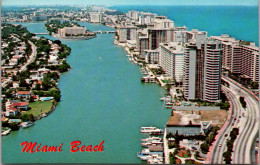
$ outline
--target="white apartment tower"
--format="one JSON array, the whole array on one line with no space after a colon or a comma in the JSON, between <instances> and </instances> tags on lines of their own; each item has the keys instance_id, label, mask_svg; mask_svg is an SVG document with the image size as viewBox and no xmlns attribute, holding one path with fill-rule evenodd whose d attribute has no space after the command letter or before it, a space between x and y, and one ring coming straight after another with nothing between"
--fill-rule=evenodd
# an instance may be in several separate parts
<instances>
[{"instance_id":1,"label":"white apartment tower","mask_svg":"<svg viewBox=\"0 0 260 165\"><path fill-rule=\"evenodd\" d=\"M90 13L90 22L95 23L101 23L103 20L103 13Z\"/></svg>"},{"instance_id":2,"label":"white apartment tower","mask_svg":"<svg viewBox=\"0 0 260 165\"><path fill-rule=\"evenodd\" d=\"M185 44L185 49L184 72L184 78L183 83L184 97L189 100L201 100L211 102L217 102L220 98L221 71L222 46L220 41L215 40L211 39L207 39L206 38L201 38L193 40Z\"/></svg>"},{"instance_id":3,"label":"white apartment tower","mask_svg":"<svg viewBox=\"0 0 260 165\"><path fill-rule=\"evenodd\" d=\"M181 83L183 79L183 75L184 59L184 48L181 42L172 42L168 43L161 43L159 47L159 64L163 69L166 73L166 75L170 77L173 80L178 83Z\"/></svg>"},{"instance_id":4,"label":"white apartment tower","mask_svg":"<svg viewBox=\"0 0 260 165\"><path fill-rule=\"evenodd\" d=\"M122 44L122 42L126 43L128 39L129 40L136 40L136 34L137 28L135 27L118 27L117 30L119 38L119 42L121 42Z\"/></svg>"}]
</instances>

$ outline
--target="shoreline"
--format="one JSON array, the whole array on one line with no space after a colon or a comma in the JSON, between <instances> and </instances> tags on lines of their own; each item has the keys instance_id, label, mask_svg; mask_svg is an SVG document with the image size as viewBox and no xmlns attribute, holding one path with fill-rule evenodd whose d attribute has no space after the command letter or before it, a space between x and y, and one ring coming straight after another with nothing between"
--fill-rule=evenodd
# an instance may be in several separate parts
<instances>
[{"instance_id":1,"label":"shoreline","mask_svg":"<svg viewBox=\"0 0 260 165\"><path fill-rule=\"evenodd\" d=\"M87 40L92 39L98 36L86 36L72 37L74 36L70 37L62 37L57 34L53 34L49 36L51 36L59 39L68 40Z\"/></svg>"},{"instance_id":2,"label":"shoreline","mask_svg":"<svg viewBox=\"0 0 260 165\"><path fill-rule=\"evenodd\" d=\"M19 110L18 114L21 116L16 117L16 118L21 120L21 121L17 124L19 128L18 130L23 127L23 128L27 128L20 125L20 123L27 122L31 121L29 122L34 123L30 126L32 126L36 123L34 122L48 116L50 114L55 110L56 106L60 100L61 95L61 91L58 87L58 83L63 72L66 72L73 68L68 64L66 65L68 66L64 66L63 70L60 70L56 67L63 66L66 62L67 58L71 53L71 48L65 44L61 43L60 43L59 47L64 49L62 50L64 51L57 51L60 53L67 53L67 56L64 57L60 60L63 60L63 64L59 62L55 67L57 68L53 68L52 69L53 65L48 65L52 68L49 68L44 65L39 65L39 68L45 68L47 71L47 73L51 73L56 72L56 73L59 77L56 79L52 79L52 81L54 81L56 85L50 86L47 92L51 89L56 90L57 90L60 96L57 98L53 97L52 102L51 108L46 112L36 116L32 116L35 118L33 120L23 121L20 119L22 119L23 112L30 112L30 109L25 111L24 111ZM39 53L37 49L41 47L37 46L38 42L42 39L36 35L31 38L27 40L31 46L32 51L29 60L27 61L28 65L21 66L19 70L25 71L26 69L30 72L31 69L26 68L26 66L37 61L36 54ZM46 91L43 87L39 89L34 88L36 87L30 86L29 91L31 91L31 97L34 95L38 95L38 92L46 92ZM41 96L38 96L37 100L35 99L32 101L27 100L29 99L23 101L26 102L30 105L30 103L37 102L42 102L38 99L44 96L54 96L51 94L47 94L47 95L43 93ZM55 44L54 40L44 37L43 36L43 40L47 40L51 46ZM9 126L10 130L7 134L3 134L5 132L2 132L2 137L7 135L12 131L18 131L16 130L12 130ZM9 118L10 114L9 116L6 116L6 120L4 121L7 121L12 118ZM34 110L30 113L26 113L26 115L31 114L33 115ZM30 33L28 34L34 34L28 30L26 31ZM13 26L13 23L7 23L12 26ZM15 80L10 79L11 83ZM12 95L11 100L14 98ZM46 73L43 75L46 76ZM21 25L24 27L26 26ZM53 35L48 35L51 36Z\"/></svg>"}]
</instances>

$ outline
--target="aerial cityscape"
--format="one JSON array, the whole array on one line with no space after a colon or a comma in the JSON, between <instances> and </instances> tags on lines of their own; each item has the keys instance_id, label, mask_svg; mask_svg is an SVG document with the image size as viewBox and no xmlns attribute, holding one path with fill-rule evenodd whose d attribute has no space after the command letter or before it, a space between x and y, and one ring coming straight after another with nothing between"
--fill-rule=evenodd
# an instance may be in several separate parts
<instances>
[{"instance_id":1,"label":"aerial cityscape","mask_svg":"<svg viewBox=\"0 0 260 165\"><path fill-rule=\"evenodd\" d=\"M12 2L2 5L1 18L1 72L2 94L1 128L2 138L2 163L101 163L194 164L259 164L259 67L258 16L258 7L252 2L252 6L234 5L235 1L226 6L210 5L186 6L182 4L176 6L164 4L160 6L148 5L117 5L111 6L96 4L43 4L17 5Z\"/></svg>"}]
</instances>

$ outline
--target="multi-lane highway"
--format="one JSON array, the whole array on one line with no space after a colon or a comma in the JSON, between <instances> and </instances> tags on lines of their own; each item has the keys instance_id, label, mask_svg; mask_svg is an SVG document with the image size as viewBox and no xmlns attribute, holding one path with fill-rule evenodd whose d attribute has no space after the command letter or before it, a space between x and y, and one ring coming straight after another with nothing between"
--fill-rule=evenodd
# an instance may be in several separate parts
<instances>
[{"instance_id":1,"label":"multi-lane highway","mask_svg":"<svg viewBox=\"0 0 260 165\"><path fill-rule=\"evenodd\" d=\"M232 117L228 118L228 123L224 131L220 133L219 137L214 144L211 159L211 163L218 164L222 164L224 163L222 154L227 150L226 145L226 140L230 136L225 137L225 134L229 134L233 127L239 128L239 134L234 142L234 146L232 156L232 164L251 164L253 160L252 159L252 149L255 140L258 134L259 124L259 120L258 122L259 117L258 108L259 106L258 99L242 86L226 77L222 79L229 83L229 88L222 86L222 90L227 96L230 102L232 109ZM242 96L244 97L247 104L247 109L242 108L238 98Z\"/></svg>"},{"instance_id":2,"label":"multi-lane highway","mask_svg":"<svg viewBox=\"0 0 260 165\"><path fill-rule=\"evenodd\" d=\"M220 134L214 145L212 153L211 162L211 163L216 164L225 164L225 162L223 160L223 153L227 150L226 143L227 139L229 138L229 134L232 129L239 126L241 118L240 117L242 112L242 108L238 99L236 95L233 91L228 88L224 86L222 86L222 90L230 101L231 107L231 112L229 116L228 117L228 122L225 129L224 128L222 132L219 132Z\"/></svg>"},{"instance_id":3,"label":"multi-lane highway","mask_svg":"<svg viewBox=\"0 0 260 165\"><path fill-rule=\"evenodd\" d=\"M259 107L259 103L257 99L248 91L244 89L239 86L234 82L226 78L225 80L230 83L230 89L235 91L236 92L246 100L247 106L245 110L245 120L241 121L241 125L239 129L240 130L240 134L237 138L234 144L234 151L232 155L232 163L235 164L251 164L252 162L252 147L254 147L254 142L258 134L259 126L259 110L258 112Z\"/></svg>"}]
</instances>

